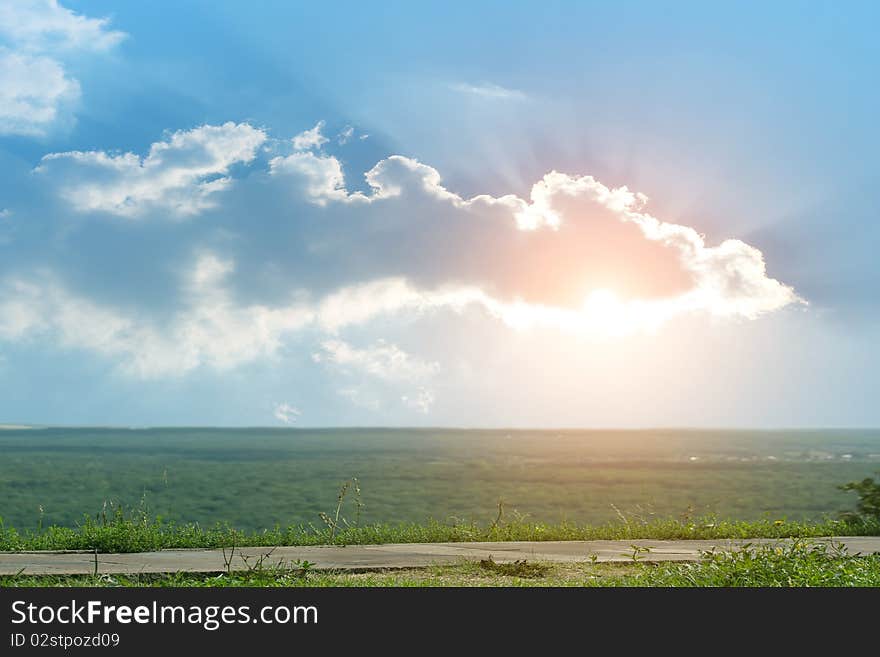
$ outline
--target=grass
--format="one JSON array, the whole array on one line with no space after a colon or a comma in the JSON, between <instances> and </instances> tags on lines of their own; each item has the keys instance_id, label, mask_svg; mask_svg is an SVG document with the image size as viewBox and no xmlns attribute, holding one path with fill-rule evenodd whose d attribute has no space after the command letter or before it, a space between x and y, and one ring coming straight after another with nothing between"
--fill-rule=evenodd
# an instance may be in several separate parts
<instances>
[{"instance_id":1,"label":"grass","mask_svg":"<svg viewBox=\"0 0 880 657\"><path fill-rule=\"evenodd\" d=\"M186 573L124 576L0 576L0 586L178 587L182 586L211 587L257 586L262 587L432 587L455 586L559 587L564 586L593 587L801 587L880 586L880 555L865 556L849 555L840 545L814 544L804 540L778 546L768 545L750 546L739 552L705 553L703 561L690 563L647 563L635 559L630 563L619 564L597 563L546 563L521 561L510 564L499 564L489 560L428 568L362 573L319 572L301 564L291 568L258 567L244 572L197 574Z\"/></svg>"},{"instance_id":2,"label":"grass","mask_svg":"<svg viewBox=\"0 0 880 657\"><path fill-rule=\"evenodd\" d=\"M179 524L152 517L142 510L127 513L118 509L109 516L87 517L76 527L51 526L34 530L20 530L0 524L0 551L63 550L85 550L103 552L138 552L174 548L216 548L227 547L334 544L339 545L402 543L497 541L606 540L619 539L807 538L840 535L880 535L880 520L852 518L806 522L767 518L759 521L733 521L714 518L648 519L636 521L622 515L618 521L600 525L552 524L536 523L520 517L505 521L502 513L489 524L430 521L423 523L348 525L343 518L328 516L324 527L309 525L247 532L221 524L205 528L197 523Z\"/></svg>"},{"instance_id":3,"label":"grass","mask_svg":"<svg viewBox=\"0 0 880 657\"><path fill-rule=\"evenodd\" d=\"M880 535L880 518L856 513L810 522L766 518L760 521L729 521L711 517L662 520L641 515L629 517L618 510L618 521L602 525L546 524L531 522L516 513L512 520L505 519L503 502L499 502L497 516L491 524L430 522L393 525L360 525L361 502L359 482L355 479L345 482L338 493L334 512L318 514L325 527L311 525L246 532L222 524L206 529L196 523L180 524L150 516L144 501L129 512L115 505L73 527L52 526L22 531L0 525L0 550L86 550L98 552L134 552L175 548L225 548L252 546L490 541L540 540L777 538L793 539L776 545L749 545L736 552L705 552L697 563L645 563L647 549L634 546L630 564L554 564L519 560L508 564L490 559L450 566L371 573L313 572L310 562L268 566L262 557L241 573L231 570L231 553L225 572L214 574L181 573L152 575L32 576L23 574L0 577L0 586L489 586L665 586L880 586L880 556L849 555L841 544L809 541L813 538L840 535ZM354 495L355 524L348 523L342 510L350 492ZM870 492L874 492L877 484L870 480Z\"/></svg>"}]
</instances>

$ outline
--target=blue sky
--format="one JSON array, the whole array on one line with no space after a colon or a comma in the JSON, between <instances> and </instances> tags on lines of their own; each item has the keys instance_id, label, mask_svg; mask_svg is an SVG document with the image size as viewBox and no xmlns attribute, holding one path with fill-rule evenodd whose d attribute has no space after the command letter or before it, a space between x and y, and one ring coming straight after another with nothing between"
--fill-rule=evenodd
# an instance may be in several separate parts
<instances>
[{"instance_id":1,"label":"blue sky","mask_svg":"<svg viewBox=\"0 0 880 657\"><path fill-rule=\"evenodd\" d=\"M0 422L87 424L594 426L877 426L879 370L878 166L877 7L872 3L739 3L724 8L697 3L529 3L333 5L275 2L118 3L33 1L3 4L0 15Z\"/></svg>"}]
</instances>

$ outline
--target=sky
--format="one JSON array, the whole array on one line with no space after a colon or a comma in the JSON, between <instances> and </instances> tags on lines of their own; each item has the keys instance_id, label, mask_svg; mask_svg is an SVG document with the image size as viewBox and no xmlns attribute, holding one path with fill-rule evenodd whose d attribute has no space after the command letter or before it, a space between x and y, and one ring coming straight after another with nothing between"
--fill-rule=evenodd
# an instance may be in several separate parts
<instances>
[{"instance_id":1,"label":"sky","mask_svg":"<svg viewBox=\"0 0 880 657\"><path fill-rule=\"evenodd\" d=\"M880 198L877 3L498 2L464 3L289 3L0 0L0 423L123 425L630 427L863 427L880 425L880 263Z\"/></svg>"}]
</instances>

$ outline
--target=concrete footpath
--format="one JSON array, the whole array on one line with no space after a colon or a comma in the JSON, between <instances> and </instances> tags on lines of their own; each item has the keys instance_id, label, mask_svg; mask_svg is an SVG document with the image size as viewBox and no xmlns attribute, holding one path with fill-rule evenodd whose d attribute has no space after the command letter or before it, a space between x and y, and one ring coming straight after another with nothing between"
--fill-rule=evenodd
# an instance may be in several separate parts
<instances>
[{"instance_id":1,"label":"concrete footpath","mask_svg":"<svg viewBox=\"0 0 880 657\"><path fill-rule=\"evenodd\" d=\"M90 552L0 552L0 575L20 574L41 575L79 574L123 574L189 572L215 572L256 568L262 559L262 567L288 566L297 561L310 561L315 569L355 571L411 568L492 558L497 562L510 562L518 560L558 562L590 561L593 554L599 562L631 562L635 546L648 549L639 551L640 561L696 561L705 550L737 550L745 543L780 545L788 541L777 539L756 539L742 540L720 539L716 540L626 540L519 542L496 542L319 546L253 547L232 550L212 549L174 549L141 553L115 554L97 554ZM809 540L813 542L834 542L843 544L850 555L880 553L880 537L836 537Z\"/></svg>"}]
</instances>

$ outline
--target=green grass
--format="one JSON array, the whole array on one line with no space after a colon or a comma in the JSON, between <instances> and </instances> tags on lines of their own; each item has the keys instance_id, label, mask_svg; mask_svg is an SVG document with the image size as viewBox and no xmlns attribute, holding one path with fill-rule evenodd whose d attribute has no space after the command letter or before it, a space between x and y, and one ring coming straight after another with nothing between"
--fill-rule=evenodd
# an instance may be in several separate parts
<instances>
[{"instance_id":1,"label":"green grass","mask_svg":"<svg viewBox=\"0 0 880 657\"><path fill-rule=\"evenodd\" d=\"M703 561L690 563L653 563L635 562L622 564L584 563L573 564L518 562L511 564L497 564L491 560L420 569L359 573L319 572L300 567L292 569L257 568L244 572L204 574L170 574L123 576L0 576L0 586L124 586L177 587L182 586L215 587L253 586L268 587L337 587L536 586L549 587L570 586L593 587L801 587L880 586L880 555L866 556L849 555L839 546L796 541L783 546L762 545L750 547L739 552L705 553Z\"/></svg>"},{"instance_id":2,"label":"green grass","mask_svg":"<svg viewBox=\"0 0 880 657\"><path fill-rule=\"evenodd\" d=\"M502 516L490 523L445 523L434 521L393 525L371 524L358 527L343 525L334 531L331 527L301 526L246 532L222 525L207 528L196 524L179 524L152 518L143 513L125 514L119 512L110 517L94 520L88 517L77 527L49 527L38 530L22 530L0 526L0 551L42 550L96 550L100 552L137 552L173 548L204 548L290 545L412 543L436 542L582 540L613 539L683 539L816 537L839 535L880 535L880 521L867 519L826 520L817 522L790 521L783 519L768 519L757 521L728 521L710 517L699 519L658 519L639 521L625 519L600 525L544 524L517 518L507 521Z\"/></svg>"}]
</instances>

